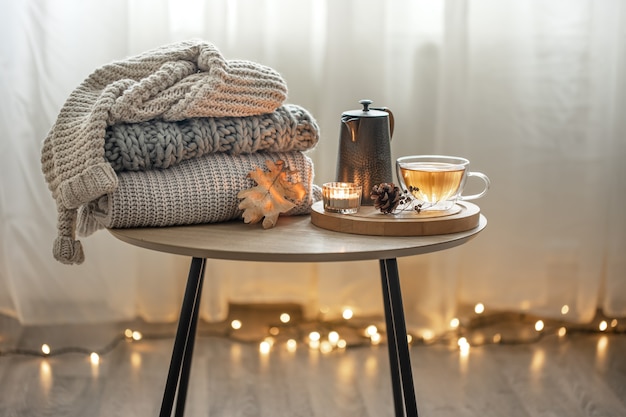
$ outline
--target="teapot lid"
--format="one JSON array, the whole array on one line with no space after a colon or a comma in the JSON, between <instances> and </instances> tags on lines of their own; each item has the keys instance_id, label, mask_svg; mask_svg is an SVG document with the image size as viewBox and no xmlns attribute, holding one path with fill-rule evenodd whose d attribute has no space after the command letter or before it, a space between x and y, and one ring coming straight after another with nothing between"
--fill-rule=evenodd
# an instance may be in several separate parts
<instances>
[{"instance_id":1,"label":"teapot lid","mask_svg":"<svg viewBox=\"0 0 626 417\"><path fill-rule=\"evenodd\" d=\"M383 109L377 108L372 108L368 107L372 104L372 100L367 99L363 99L358 102L363 106L363 109L355 110L350 110L343 113L342 116L359 117L388 117L389 113L386 111L380 111Z\"/></svg>"}]
</instances>

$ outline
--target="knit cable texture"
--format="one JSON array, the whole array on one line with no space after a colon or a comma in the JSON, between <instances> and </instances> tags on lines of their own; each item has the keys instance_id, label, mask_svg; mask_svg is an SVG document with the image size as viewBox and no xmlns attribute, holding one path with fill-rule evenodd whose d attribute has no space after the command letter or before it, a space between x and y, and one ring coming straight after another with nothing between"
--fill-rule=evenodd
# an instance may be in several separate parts
<instances>
[{"instance_id":1,"label":"knit cable texture","mask_svg":"<svg viewBox=\"0 0 626 417\"><path fill-rule=\"evenodd\" d=\"M231 155L223 153L217 153L187 160L166 170L128 171L119 173L119 186L113 191L79 208L78 233L82 236L87 236L101 228L153 227L220 222L240 218L242 213L238 206L240 201L237 196L238 192L256 185L253 180L247 177L248 173L256 168L266 169L265 160L283 160L287 168L297 171L288 176L289 181L302 183L307 192L303 200L297 202L295 207L284 215L295 215L309 213L311 204L320 199L320 194L313 182L314 171L311 159L298 150L293 152L261 152L243 155Z\"/></svg>"},{"instance_id":2,"label":"knit cable texture","mask_svg":"<svg viewBox=\"0 0 626 417\"><path fill-rule=\"evenodd\" d=\"M282 77L273 69L248 61L225 60L215 45L200 41L186 41L161 47L127 59L105 65L97 69L70 94L43 144L41 158L42 170L57 207L57 222L58 236L53 246L54 257L65 264L82 263L84 257L80 243L75 241L76 211L81 205L115 190L118 184L117 176L105 158L104 140L107 127L121 122L134 123L155 119L174 121L197 117L242 117L274 112L287 97L287 86Z\"/></svg>"},{"instance_id":3,"label":"knit cable texture","mask_svg":"<svg viewBox=\"0 0 626 417\"><path fill-rule=\"evenodd\" d=\"M305 151L314 148L319 139L319 127L311 114L300 106L286 103L273 112L257 116L210 118L195 118L172 122L158 120L131 124L127 123L117 124L108 128L105 140L105 156L116 172L168 168L186 160L217 152L235 155L259 152L272 152Z\"/></svg>"}]
</instances>

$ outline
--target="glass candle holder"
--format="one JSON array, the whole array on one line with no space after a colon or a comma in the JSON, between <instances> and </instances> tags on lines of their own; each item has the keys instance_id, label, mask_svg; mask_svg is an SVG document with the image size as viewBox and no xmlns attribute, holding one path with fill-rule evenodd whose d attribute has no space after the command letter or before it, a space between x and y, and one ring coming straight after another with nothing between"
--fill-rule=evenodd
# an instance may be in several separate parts
<instances>
[{"instance_id":1,"label":"glass candle holder","mask_svg":"<svg viewBox=\"0 0 626 417\"><path fill-rule=\"evenodd\" d=\"M361 204L361 196L362 186L353 183L339 182L324 183L322 187L323 202L325 211L333 213L348 214L352 214L357 213Z\"/></svg>"}]
</instances>

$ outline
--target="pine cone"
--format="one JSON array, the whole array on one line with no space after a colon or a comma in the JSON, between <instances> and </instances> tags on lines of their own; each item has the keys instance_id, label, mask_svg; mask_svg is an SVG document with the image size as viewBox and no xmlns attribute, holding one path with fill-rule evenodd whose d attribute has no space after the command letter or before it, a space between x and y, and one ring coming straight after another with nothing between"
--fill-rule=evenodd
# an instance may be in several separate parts
<instances>
[{"instance_id":1,"label":"pine cone","mask_svg":"<svg viewBox=\"0 0 626 417\"><path fill-rule=\"evenodd\" d=\"M381 184L373 186L371 191L370 198L375 201L374 206L384 214L388 214L393 212L402 200L402 191L393 183L381 183Z\"/></svg>"}]
</instances>

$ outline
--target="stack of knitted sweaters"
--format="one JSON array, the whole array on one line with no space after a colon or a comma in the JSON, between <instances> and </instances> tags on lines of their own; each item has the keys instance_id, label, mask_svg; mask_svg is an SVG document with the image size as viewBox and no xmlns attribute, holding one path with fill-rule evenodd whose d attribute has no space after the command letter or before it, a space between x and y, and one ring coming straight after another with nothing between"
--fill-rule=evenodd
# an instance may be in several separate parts
<instances>
[{"instance_id":1,"label":"stack of knitted sweaters","mask_svg":"<svg viewBox=\"0 0 626 417\"><path fill-rule=\"evenodd\" d=\"M53 256L62 263L72 264L84 262L84 252L75 234L86 236L101 228L153 227L226 221L241 217L237 192L255 185L246 175L257 167L264 168L266 160L283 160L293 173L288 180L303 183L308 195L285 215L305 214L319 197L319 188L313 184L313 163L304 153L316 145L319 139L319 128L310 113L300 106L285 103L287 92L286 82L273 69L248 61L225 60L214 45L200 41L188 41L165 46L125 60L108 64L94 71L68 98L43 144L41 160L43 173L57 205L58 219L58 234L53 246Z\"/></svg>"}]
</instances>

